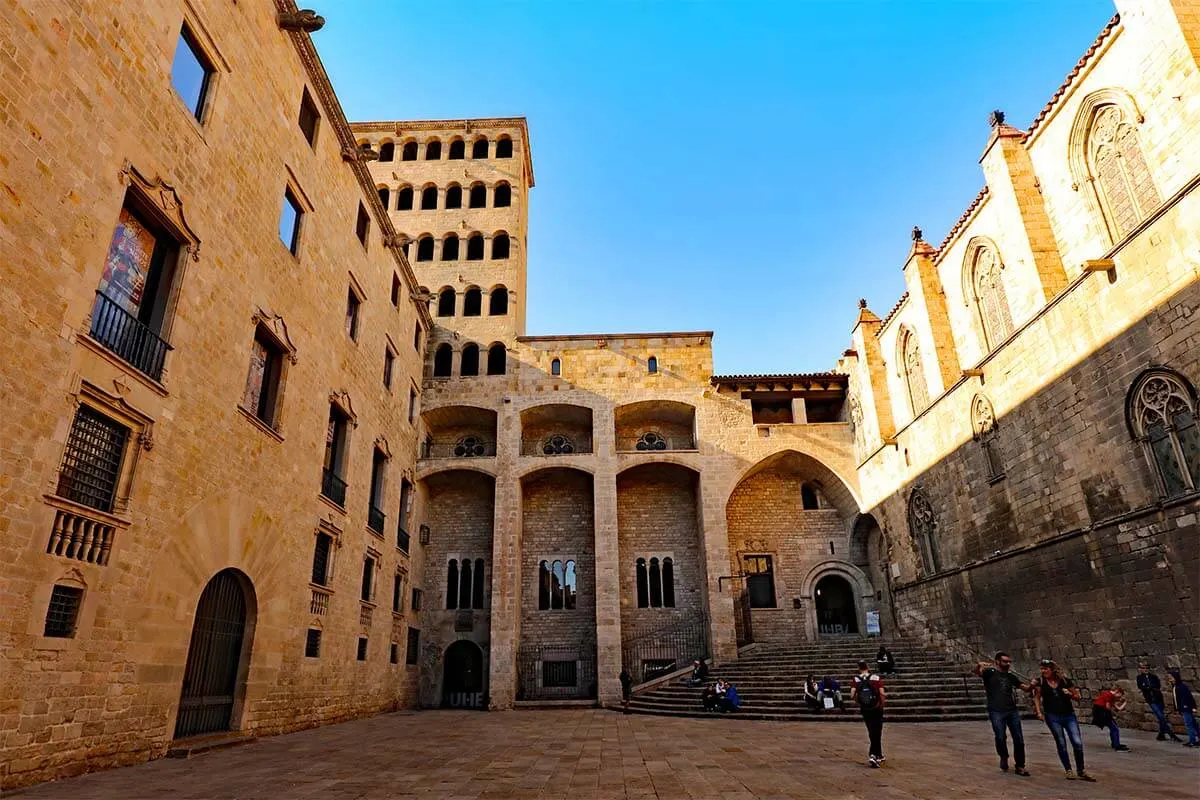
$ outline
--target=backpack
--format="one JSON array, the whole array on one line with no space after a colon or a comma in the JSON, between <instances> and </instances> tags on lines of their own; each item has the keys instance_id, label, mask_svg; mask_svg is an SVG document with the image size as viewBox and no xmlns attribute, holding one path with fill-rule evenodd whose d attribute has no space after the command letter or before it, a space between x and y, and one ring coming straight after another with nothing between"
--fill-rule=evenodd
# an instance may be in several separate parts
<instances>
[{"instance_id":1,"label":"backpack","mask_svg":"<svg viewBox=\"0 0 1200 800\"><path fill-rule=\"evenodd\" d=\"M870 710L879 708L880 703L880 699L878 691L872 684L871 677L859 679L856 694L860 708L864 710Z\"/></svg>"}]
</instances>

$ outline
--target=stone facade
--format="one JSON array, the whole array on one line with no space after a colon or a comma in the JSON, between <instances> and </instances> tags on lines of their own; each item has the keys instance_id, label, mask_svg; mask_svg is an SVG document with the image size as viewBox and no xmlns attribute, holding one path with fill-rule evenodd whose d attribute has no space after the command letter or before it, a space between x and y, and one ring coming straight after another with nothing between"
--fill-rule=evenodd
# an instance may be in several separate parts
<instances>
[{"instance_id":1,"label":"stone facade","mask_svg":"<svg viewBox=\"0 0 1200 800\"><path fill-rule=\"evenodd\" d=\"M215 618L240 620L227 720L215 727L258 736L406 706L483 705L497 710L540 699L619 701L622 665L642 678L700 654L730 661L747 642L781 645L863 633L878 614L883 634L916 637L968 657L1005 647L1026 671L1039 656L1059 657L1089 687L1132 677L1139 656L1188 670L1199 668L1196 534L1200 505L1195 383L1200 380L1197 17L1186 2L1127 3L1025 132L996 117L981 160L986 185L938 248L915 235L903 268L908 291L883 319L862 304L846 352L831 373L713 376L711 331L526 336L527 219L534 168L524 118L347 124L313 48L291 1L222 4L206 0L122 14L120 48L95 33L115 20L108 6L90 1L50 13L9 4L1 12L0 86L0 218L7 292L2 294L6 463L0 484L4 676L0 686L0 778L3 788L159 756L194 729L178 728L195 637ZM114 227L135 231L122 209L173 243L149 258L161 280L126 285L106 273ZM211 74L196 115L172 84L172 70L190 47ZM95 298L120 283L122 313ZM289 204L303 213L296 226L276 231Z\"/></svg>"}]
</instances>

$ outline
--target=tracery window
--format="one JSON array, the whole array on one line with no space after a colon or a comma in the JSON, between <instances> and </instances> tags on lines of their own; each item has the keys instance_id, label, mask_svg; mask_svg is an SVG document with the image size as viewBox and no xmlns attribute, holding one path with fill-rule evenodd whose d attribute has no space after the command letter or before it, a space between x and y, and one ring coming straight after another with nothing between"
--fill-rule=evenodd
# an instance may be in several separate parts
<instances>
[{"instance_id":1,"label":"tracery window","mask_svg":"<svg viewBox=\"0 0 1200 800\"><path fill-rule=\"evenodd\" d=\"M1160 491L1167 496L1179 495L1200 488L1200 427L1197 423L1197 402L1194 390L1182 376L1170 370L1158 369L1143 374L1132 387L1127 408L1128 418L1133 435L1142 445L1148 462L1156 474Z\"/></svg>"},{"instance_id":2,"label":"tracery window","mask_svg":"<svg viewBox=\"0 0 1200 800\"><path fill-rule=\"evenodd\" d=\"M655 431L649 431L642 434L636 442L635 449L639 451L660 451L668 449L668 443L665 438Z\"/></svg>"},{"instance_id":3,"label":"tracery window","mask_svg":"<svg viewBox=\"0 0 1200 800\"><path fill-rule=\"evenodd\" d=\"M971 282L975 303L983 332L985 350L990 352L1011 335L1013 328L1010 312L1001 273L1003 267L995 250L987 246L982 246L975 249L971 271Z\"/></svg>"},{"instance_id":4,"label":"tracery window","mask_svg":"<svg viewBox=\"0 0 1200 800\"><path fill-rule=\"evenodd\" d=\"M576 608L577 584L576 562L571 559L564 560L556 559L552 561L544 560L539 563L539 610L572 610Z\"/></svg>"},{"instance_id":5,"label":"tracery window","mask_svg":"<svg viewBox=\"0 0 1200 800\"><path fill-rule=\"evenodd\" d=\"M1159 205L1160 199L1144 157L1137 132L1120 106L1111 103L1096 110L1087 138L1086 148L1089 170L1096 183L1102 206L1113 240L1120 240L1132 230Z\"/></svg>"},{"instance_id":6,"label":"tracery window","mask_svg":"<svg viewBox=\"0 0 1200 800\"><path fill-rule=\"evenodd\" d=\"M911 409L914 417L928 407L929 403L928 390L919 347L915 333L910 330L905 330L902 335L901 352L902 356L902 373L908 393Z\"/></svg>"},{"instance_id":7,"label":"tracery window","mask_svg":"<svg viewBox=\"0 0 1200 800\"><path fill-rule=\"evenodd\" d=\"M554 434L545 439L542 446L542 453L548 455L553 455L570 454L575 452L575 447L571 439L566 436L559 434Z\"/></svg>"},{"instance_id":8,"label":"tracery window","mask_svg":"<svg viewBox=\"0 0 1200 800\"><path fill-rule=\"evenodd\" d=\"M858 399L854 394L849 395L850 415L850 421L852 432L854 436L854 444L856 457L861 459L865 453L866 449L864 423L861 406Z\"/></svg>"},{"instance_id":9,"label":"tracery window","mask_svg":"<svg viewBox=\"0 0 1200 800\"><path fill-rule=\"evenodd\" d=\"M971 414L973 435L983 452L987 463L990 484L1000 480L1006 475L998 442L997 425L993 408L987 397L978 394L972 402Z\"/></svg>"},{"instance_id":10,"label":"tracery window","mask_svg":"<svg viewBox=\"0 0 1200 800\"><path fill-rule=\"evenodd\" d=\"M931 504L923 491L918 488L911 492L908 505L908 522L910 533L918 548L924 573L928 575L935 574L941 570L940 556L936 536L936 517Z\"/></svg>"},{"instance_id":11,"label":"tracery window","mask_svg":"<svg viewBox=\"0 0 1200 800\"><path fill-rule=\"evenodd\" d=\"M675 607L674 574L674 563L672 557L638 558L635 563L637 608L646 608Z\"/></svg>"},{"instance_id":12,"label":"tracery window","mask_svg":"<svg viewBox=\"0 0 1200 800\"><path fill-rule=\"evenodd\" d=\"M481 457L487 454L487 445L483 440L478 437L472 436L467 436L458 440L453 451L456 457Z\"/></svg>"}]
</instances>

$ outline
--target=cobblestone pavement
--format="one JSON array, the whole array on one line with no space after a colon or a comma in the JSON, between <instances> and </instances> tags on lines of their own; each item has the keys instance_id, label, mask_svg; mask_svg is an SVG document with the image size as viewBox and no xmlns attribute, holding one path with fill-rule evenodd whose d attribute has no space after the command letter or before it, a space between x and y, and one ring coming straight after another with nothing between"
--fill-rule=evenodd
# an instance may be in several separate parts
<instances>
[{"instance_id":1,"label":"cobblestone pavement","mask_svg":"<svg viewBox=\"0 0 1200 800\"><path fill-rule=\"evenodd\" d=\"M1154 798L1200 798L1200 751L1155 741L1151 733L1125 732L1131 753L1112 752L1102 731L1090 726L1084 732L1088 766L1098 783L1066 782L1048 731L1034 720L1024 723L1032 779L999 772L988 723L895 724L884 728L885 767L877 770L866 767L866 729L856 722L760 722L724 718L689 720L619 714L601 709L491 713L436 711L390 714L273 738L184 760L163 760L56 782L13 793L23 799L121 798L384 798L414 796L429 798L794 798Z\"/></svg>"}]
</instances>

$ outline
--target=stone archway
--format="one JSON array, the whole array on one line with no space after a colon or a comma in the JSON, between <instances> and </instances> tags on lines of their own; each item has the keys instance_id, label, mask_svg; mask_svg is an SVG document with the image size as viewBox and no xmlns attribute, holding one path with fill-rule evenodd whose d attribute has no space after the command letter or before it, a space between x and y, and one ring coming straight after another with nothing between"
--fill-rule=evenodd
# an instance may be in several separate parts
<instances>
[{"instance_id":1,"label":"stone archway","mask_svg":"<svg viewBox=\"0 0 1200 800\"><path fill-rule=\"evenodd\" d=\"M451 708L468 708L482 710L486 709L486 672L484 666L484 656L480 647L474 642L467 640L458 640L449 646L444 653L443 662L442 707Z\"/></svg>"},{"instance_id":2,"label":"stone archway","mask_svg":"<svg viewBox=\"0 0 1200 800\"><path fill-rule=\"evenodd\" d=\"M814 605L817 617L817 630L818 636L845 634L855 634L859 632L857 607L851 585L844 577L836 573L829 573L819 579L814 590Z\"/></svg>"}]
</instances>

